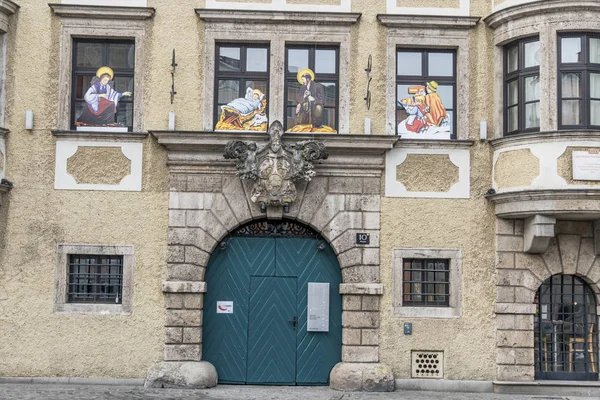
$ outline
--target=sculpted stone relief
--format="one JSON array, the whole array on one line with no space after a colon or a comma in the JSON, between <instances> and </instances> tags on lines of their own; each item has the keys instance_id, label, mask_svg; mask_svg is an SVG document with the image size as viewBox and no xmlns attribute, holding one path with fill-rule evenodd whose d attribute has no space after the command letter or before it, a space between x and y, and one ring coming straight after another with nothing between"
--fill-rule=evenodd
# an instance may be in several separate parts
<instances>
[{"instance_id":1,"label":"sculpted stone relief","mask_svg":"<svg viewBox=\"0 0 600 400\"><path fill-rule=\"evenodd\" d=\"M261 206L261 210L265 210L267 206L287 206L296 200L297 195L295 182L301 180L310 181L315 175L313 161L324 159L328 157L324 144L313 140L303 141L290 144L283 144L281 138L284 132L282 124L278 121L271 123L268 133L270 137L268 144L260 145L255 142L231 141L226 145L224 157L228 159L238 159L237 166L239 177L244 180L248 179L255 181L250 199Z\"/></svg>"}]
</instances>

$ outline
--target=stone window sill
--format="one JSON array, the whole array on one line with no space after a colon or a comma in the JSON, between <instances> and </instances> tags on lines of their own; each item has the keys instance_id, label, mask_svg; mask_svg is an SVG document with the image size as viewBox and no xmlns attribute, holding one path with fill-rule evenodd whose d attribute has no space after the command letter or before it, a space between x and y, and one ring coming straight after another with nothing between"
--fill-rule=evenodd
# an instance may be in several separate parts
<instances>
[{"instance_id":1,"label":"stone window sill","mask_svg":"<svg viewBox=\"0 0 600 400\"><path fill-rule=\"evenodd\" d=\"M127 316L131 315L131 312L126 312L121 304L92 304L70 303L63 304L57 304L55 307L55 313L58 315L76 315L80 314L91 315L116 315Z\"/></svg>"},{"instance_id":2,"label":"stone window sill","mask_svg":"<svg viewBox=\"0 0 600 400\"><path fill-rule=\"evenodd\" d=\"M394 317L411 318L460 318L460 309L449 307L394 307Z\"/></svg>"},{"instance_id":3,"label":"stone window sill","mask_svg":"<svg viewBox=\"0 0 600 400\"><path fill-rule=\"evenodd\" d=\"M458 139L442 140L420 139L404 139L400 138L394 145L395 148L424 148L447 149L468 148L474 145L474 140L462 140Z\"/></svg>"},{"instance_id":4,"label":"stone window sill","mask_svg":"<svg viewBox=\"0 0 600 400\"><path fill-rule=\"evenodd\" d=\"M207 22L226 23L248 23L249 20L255 23L301 24L306 25L316 24L323 25L351 25L357 23L362 13L322 12L317 13L311 12L282 11L232 10L204 9L199 8L195 10L200 19Z\"/></svg>"},{"instance_id":5,"label":"stone window sill","mask_svg":"<svg viewBox=\"0 0 600 400\"><path fill-rule=\"evenodd\" d=\"M148 132L84 132L68 130L56 130L52 132L53 136L63 139L78 140L102 140L120 142L142 142L148 137Z\"/></svg>"}]
</instances>

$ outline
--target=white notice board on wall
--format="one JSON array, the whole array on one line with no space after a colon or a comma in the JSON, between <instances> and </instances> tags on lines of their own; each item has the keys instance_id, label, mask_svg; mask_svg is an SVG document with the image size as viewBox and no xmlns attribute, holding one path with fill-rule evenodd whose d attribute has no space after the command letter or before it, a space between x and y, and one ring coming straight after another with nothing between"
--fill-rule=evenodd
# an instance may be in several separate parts
<instances>
[{"instance_id":1,"label":"white notice board on wall","mask_svg":"<svg viewBox=\"0 0 600 400\"><path fill-rule=\"evenodd\" d=\"M586 151L572 151L573 171L573 180L600 181L600 147Z\"/></svg>"}]
</instances>

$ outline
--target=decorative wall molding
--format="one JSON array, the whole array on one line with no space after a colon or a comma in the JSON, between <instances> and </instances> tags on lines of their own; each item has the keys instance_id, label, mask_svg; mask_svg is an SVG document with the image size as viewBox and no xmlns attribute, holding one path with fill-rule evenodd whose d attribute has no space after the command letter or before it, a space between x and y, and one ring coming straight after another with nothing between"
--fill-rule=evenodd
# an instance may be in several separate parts
<instances>
[{"instance_id":1,"label":"decorative wall molding","mask_svg":"<svg viewBox=\"0 0 600 400\"><path fill-rule=\"evenodd\" d=\"M480 17L460 16L428 15L406 15L384 14L378 14L377 17L381 24L388 27L397 28L415 27L422 28L435 28L458 29L467 29L474 28L481 18Z\"/></svg>"},{"instance_id":2,"label":"decorative wall molding","mask_svg":"<svg viewBox=\"0 0 600 400\"><path fill-rule=\"evenodd\" d=\"M419 15L429 15L433 13L442 16L470 16L470 0L460 0L458 8L417 7L398 7L397 0L386 0L387 4L386 11L389 14Z\"/></svg>"},{"instance_id":3,"label":"decorative wall molding","mask_svg":"<svg viewBox=\"0 0 600 400\"><path fill-rule=\"evenodd\" d=\"M58 139L56 145L55 189L80 190L126 191L142 191L142 157L143 143L131 143L108 141L64 140ZM67 165L68 159L76 153L79 147L87 147L116 147L120 148L124 156L131 161L131 170L129 175L122 179L120 183L116 185L98 184L78 184L73 176L67 173Z\"/></svg>"},{"instance_id":4,"label":"decorative wall molding","mask_svg":"<svg viewBox=\"0 0 600 400\"><path fill-rule=\"evenodd\" d=\"M147 7L133 7L98 5L60 4L51 3L49 4L55 15L65 18L103 19L145 20L153 17L156 9Z\"/></svg>"},{"instance_id":5,"label":"decorative wall molding","mask_svg":"<svg viewBox=\"0 0 600 400\"><path fill-rule=\"evenodd\" d=\"M282 11L262 10L255 8L251 10L209 9L197 9L195 10L201 20L216 23L220 22L231 23L249 23L250 20L252 24L261 23L265 23L314 25L318 24L337 25L351 25L357 23L361 16L361 13L306 12L306 6L303 5L300 11Z\"/></svg>"},{"instance_id":6,"label":"decorative wall molding","mask_svg":"<svg viewBox=\"0 0 600 400\"><path fill-rule=\"evenodd\" d=\"M14 2L10 0L0 0L0 33L4 33L8 32L9 21L9 17L13 14L19 9L19 5Z\"/></svg>"},{"instance_id":7,"label":"decorative wall molding","mask_svg":"<svg viewBox=\"0 0 600 400\"><path fill-rule=\"evenodd\" d=\"M302 4L298 4L290 3L286 0L272 0L269 2L255 2L251 3L247 2L237 2L213 0L206 0L205 8L210 9L237 10L242 10L250 8L254 10L269 11L304 11L308 9L316 13L329 12L351 12L351 0L339 0L340 4L336 5L312 4L308 1Z\"/></svg>"},{"instance_id":8,"label":"decorative wall molding","mask_svg":"<svg viewBox=\"0 0 600 400\"><path fill-rule=\"evenodd\" d=\"M411 148L394 148L386 154L385 195L387 197L435 198L470 198L470 151L467 149L445 149L423 148L419 149ZM448 155L452 163L458 167L459 171L459 180L446 192L409 192L403 184L397 181L396 176L396 167L404 162L409 154L413 154Z\"/></svg>"}]
</instances>

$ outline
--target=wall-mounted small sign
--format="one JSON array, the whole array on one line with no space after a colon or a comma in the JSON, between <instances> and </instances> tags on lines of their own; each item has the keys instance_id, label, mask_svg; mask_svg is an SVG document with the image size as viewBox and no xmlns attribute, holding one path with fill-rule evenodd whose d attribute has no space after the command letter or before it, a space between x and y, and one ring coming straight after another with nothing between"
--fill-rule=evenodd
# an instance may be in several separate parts
<instances>
[{"instance_id":1,"label":"wall-mounted small sign","mask_svg":"<svg viewBox=\"0 0 600 400\"><path fill-rule=\"evenodd\" d=\"M233 301L217 301L217 314L232 314L233 312Z\"/></svg>"},{"instance_id":2,"label":"wall-mounted small sign","mask_svg":"<svg viewBox=\"0 0 600 400\"><path fill-rule=\"evenodd\" d=\"M597 148L586 151L572 151L573 171L573 179L577 180L600 181L600 149Z\"/></svg>"},{"instance_id":3,"label":"wall-mounted small sign","mask_svg":"<svg viewBox=\"0 0 600 400\"><path fill-rule=\"evenodd\" d=\"M411 335L412 333L412 323L410 322L405 322L404 325L404 334L407 335Z\"/></svg>"},{"instance_id":4,"label":"wall-mounted small sign","mask_svg":"<svg viewBox=\"0 0 600 400\"><path fill-rule=\"evenodd\" d=\"M366 245L370 244L370 234L368 233L357 233L356 236L356 244L361 245Z\"/></svg>"}]
</instances>

